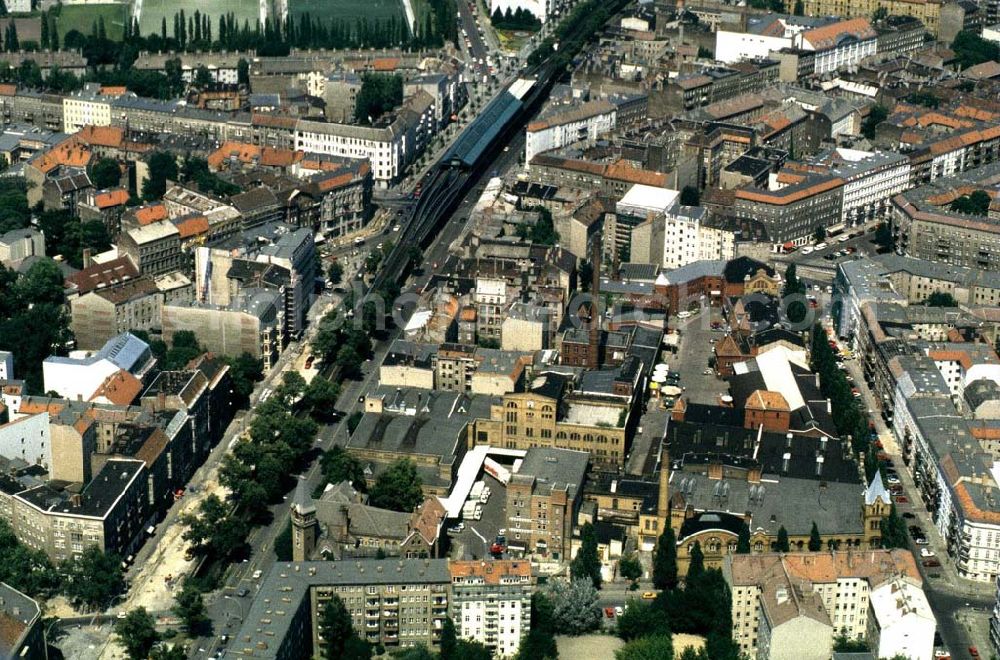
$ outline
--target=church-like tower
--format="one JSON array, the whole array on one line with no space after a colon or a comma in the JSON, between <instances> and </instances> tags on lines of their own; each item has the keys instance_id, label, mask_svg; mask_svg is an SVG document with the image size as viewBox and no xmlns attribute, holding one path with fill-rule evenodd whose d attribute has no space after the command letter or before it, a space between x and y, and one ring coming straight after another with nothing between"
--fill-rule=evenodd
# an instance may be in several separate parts
<instances>
[{"instance_id":1,"label":"church-like tower","mask_svg":"<svg viewBox=\"0 0 1000 660\"><path fill-rule=\"evenodd\" d=\"M292 540L292 561L305 561L311 559L316 547L318 536L318 523L316 515L316 508L310 495L306 489L305 481L299 479L291 506Z\"/></svg>"}]
</instances>

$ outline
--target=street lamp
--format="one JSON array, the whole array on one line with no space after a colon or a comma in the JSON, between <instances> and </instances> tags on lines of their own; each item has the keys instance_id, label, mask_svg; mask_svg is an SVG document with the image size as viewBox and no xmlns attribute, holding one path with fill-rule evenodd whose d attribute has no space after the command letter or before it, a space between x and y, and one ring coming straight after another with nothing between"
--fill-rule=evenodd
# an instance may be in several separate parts
<instances>
[{"instance_id":1,"label":"street lamp","mask_svg":"<svg viewBox=\"0 0 1000 660\"><path fill-rule=\"evenodd\" d=\"M237 604L240 613L238 617L241 624L244 622L245 615L244 614L244 606L242 600L226 594L227 595L223 595L223 599L234 602ZM232 618L228 609L226 611L227 619Z\"/></svg>"}]
</instances>

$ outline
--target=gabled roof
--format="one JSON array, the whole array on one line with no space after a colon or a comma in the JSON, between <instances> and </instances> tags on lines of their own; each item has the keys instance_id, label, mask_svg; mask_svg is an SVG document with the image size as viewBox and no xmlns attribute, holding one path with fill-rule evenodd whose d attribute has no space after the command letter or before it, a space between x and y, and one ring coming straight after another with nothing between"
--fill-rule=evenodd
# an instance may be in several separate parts
<instances>
[{"instance_id":1,"label":"gabled roof","mask_svg":"<svg viewBox=\"0 0 1000 660\"><path fill-rule=\"evenodd\" d=\"M121 188L117 188L100 192L96 194L94 200L95 206L100 209L105 209L126 204L129 198L129 193L125 190Z\"/></svg>"}]
</instances>

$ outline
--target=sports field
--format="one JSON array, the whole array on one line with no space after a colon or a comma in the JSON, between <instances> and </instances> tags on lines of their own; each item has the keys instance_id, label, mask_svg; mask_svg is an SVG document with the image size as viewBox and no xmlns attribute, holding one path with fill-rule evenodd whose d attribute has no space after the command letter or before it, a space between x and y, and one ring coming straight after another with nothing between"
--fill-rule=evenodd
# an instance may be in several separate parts
<instances>
[{"instance_id":1,"label":"sports field","mask_svg":"<svg viewBox=\"0 0 1000 660\"><path fill-rule=\"evenodd\" d=\"M217 36L219 16L232 13L238 26L242 27L246 20L252 28L259 22L260 13L258 0L211 0L207 3L203 0L141 0L140 31L143 35L160 32L162 19L166 19L168 37L173 37L173 16L183 10L186 18L191 18L196 10L210 17L213 36Z\"/></svg>"},{"instance_id":2,"label":"sports field","mask_svg":"<svg viewBox=\"0 0 1000 660\"><path fill-rule=\"evenodd\" d=\"M405 20L402 0L290 0L289 7L289 14L294 17L307 13L312 17L327 21L335 19L351 22L364 18L370 21L387 19L395 16L399 20Z\"/></svg>"},{"instance_id":3,"label":"sports field","mask_svg":"<svg viewBox=\"0 0 1000 660\"><path fill-rule=\"evenodd\" d=\"M61 40L68 31L76 30L85 35L90 35L93 25L103 16L107 38L117 41L122 39L125 24L128 14L128 4L89 4L87 5L61 5L57 20L57 29Z\"/></svg>"}]
</instances>

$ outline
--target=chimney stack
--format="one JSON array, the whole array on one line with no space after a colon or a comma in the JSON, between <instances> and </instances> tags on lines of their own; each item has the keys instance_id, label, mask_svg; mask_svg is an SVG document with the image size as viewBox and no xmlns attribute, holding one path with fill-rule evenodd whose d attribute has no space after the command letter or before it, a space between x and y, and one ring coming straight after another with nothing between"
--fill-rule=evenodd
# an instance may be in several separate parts
<instances>
[{"instance_id":1,"label":"chimney stack","mask_svg":"<svg viewBox=\"0 0 1000 660\"><path fill-rule=\"evenodd\" d=\"M591 316L590 323L587 367L593 369L599 368L600 335L600 322L601 322L599 305L600 295L600 282L601 250L600 241L594 239L591 244L592 252Z\"/></svg>"}]
</instances>

